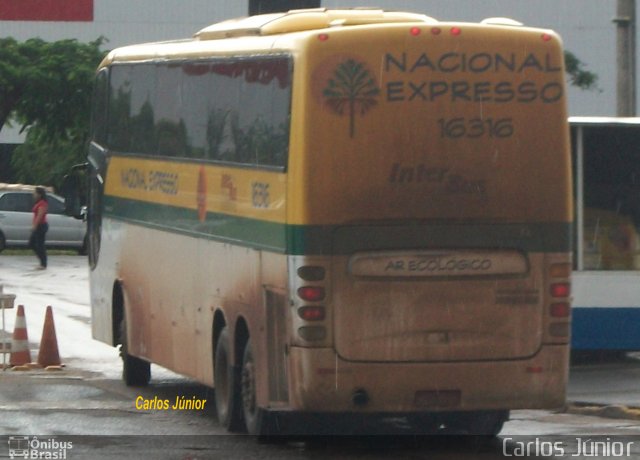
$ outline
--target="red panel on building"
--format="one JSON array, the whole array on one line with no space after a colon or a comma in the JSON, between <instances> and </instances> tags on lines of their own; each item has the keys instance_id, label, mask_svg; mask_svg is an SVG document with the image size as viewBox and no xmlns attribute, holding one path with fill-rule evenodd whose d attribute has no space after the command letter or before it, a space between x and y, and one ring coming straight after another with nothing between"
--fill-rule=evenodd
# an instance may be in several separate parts
<instances>
[{"instance_id":1,"label":"red panel on building","mask_svg":"<svg viewBox=\"0 0 640 460\"><path fill-rule=\"evenodd\" d=\"M94 7L94 0L0 0L0 20L23 21L93 21Z\"/></svg>"}]
</instances>

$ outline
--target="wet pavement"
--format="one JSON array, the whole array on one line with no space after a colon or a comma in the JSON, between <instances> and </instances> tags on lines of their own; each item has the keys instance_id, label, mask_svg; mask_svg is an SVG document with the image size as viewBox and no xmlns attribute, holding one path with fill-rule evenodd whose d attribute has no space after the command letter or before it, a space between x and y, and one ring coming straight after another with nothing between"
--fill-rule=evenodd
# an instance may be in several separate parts
<instances>
[{"instance_id":1,"label":"wet pavement","mask_svg":"<svg viewBox=\"0 0 640 460\"><path fill-rule=\"evenodd\" d=\"M627 358L625 359L618 359L613 362L597 362L572 366L570 373L570 378L568 396L569 400L581 404L612 405L621 405L640 408L640 360Z\"/></svg>"},{"instance_id":2,"label":"wet pavement","mask_svg":"<svg viewBox=\"0 0 640 460\"><path fill-rule=\"evenodd\" d=\"M28 257L0 256L0 281L6 292L18 294L17 302L25 305L32 358L36 356L46 305L53 305L60 352L65 368L57 372L38 370L24 372L0 371L0 458L8 458L10 441L15 445L26 442L23 438L37 436L40 441L52 438L74 444L65 458L157 458L161 459L238 458L457 458L503 458L518 448L520 440L535 440L566 445L565 456L557 456L558 452L539 452L530 458L566 458L577 451L576 438L600 435L634 443L631 458L640 458L640 421L621 418L597 417L580 414L543 411L513 411L498 440L480 446L468 440L417 437L403 432L402 423L398 424L395 435L372 438L323 438L295 440L273 445L264 445L249 437L228 435L216 421L213 391L157 366L152 366L152 381L150 387L139 389L125 387L120 380L121 368L117 350L91 339L86 260L80 257L53 256L47 272L32 271L33 259ZM582 403L640 405L640 363L634 359L572 367L569 391L570 399ZM136 407L136 400L158 398L173 401L179 397L191 398L193 396L210 401L203 410L174 411L170 410L144 410ZM7 311L7 328L12 331L15 309Z\"/></svg>"}]
</instances>

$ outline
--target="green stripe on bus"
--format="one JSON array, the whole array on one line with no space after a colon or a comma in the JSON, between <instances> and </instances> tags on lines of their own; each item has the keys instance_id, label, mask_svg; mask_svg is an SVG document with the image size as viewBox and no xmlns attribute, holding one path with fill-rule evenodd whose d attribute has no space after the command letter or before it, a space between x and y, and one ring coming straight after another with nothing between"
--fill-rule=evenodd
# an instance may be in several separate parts
<instances>
[{"instance_id":1,"label":"green stripe on bus","mask_svg":"<svg viewBox=\"0 0 640 460\"><path fill-rule=\"evenodd\" d=\"M197 210L119 198L105 195L105 215L144 226L201 238L209 238L242 246L284 253L286 249L286 238L285 225L261 220L239 217L218 213L208 213L204 222L199 222Z\"/></svg>"},{"instance_id":2,"label":"green stripe on bus","mask_svg":"<svg viewBox=\"0 0 640 460\"><path fill-rule=\"evenodd\" d=\"M362 251L416 249L416 248L435 249L460 248L517 249L527 252L570 252L572 247L572 224L567 222L512 224L479 224L475 223L455 224L416 222L412 224L405 223L398 225L311 226L288 226L287 245L290 254L350 254Z\"/></svg>"},{"instance_id":3,"label":"green stripe on bus","mask_svg":"<svg viewBox=\"0 0 640 460\"><path fill-rule=\"evenodd\" d=\"M294 255L313 255L350 254L361 251L417 249L477 248L500 249L516 249L528 252L569 252L572 246L572 224L564 222L508 224L478 223L459 224L420 222L380 225L359 225L347 226L325 225L289 225L218 213L208 213L205 222L199 222L196 210L105 196L105 215L138 224L167 231L203 238L208 238L241 246Z\"/></svg>"}]
</instances>

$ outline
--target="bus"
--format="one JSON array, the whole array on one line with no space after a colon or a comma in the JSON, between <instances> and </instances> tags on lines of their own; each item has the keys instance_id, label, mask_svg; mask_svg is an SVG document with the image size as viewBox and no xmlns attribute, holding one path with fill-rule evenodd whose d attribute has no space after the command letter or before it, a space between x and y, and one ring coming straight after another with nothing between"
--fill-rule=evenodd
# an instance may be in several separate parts
<instances>
[{"instance_id":1,"label":"bus","mask_svg":"<svg viewBox=\"0 0 640 460\"><path fill-rule=\"evenodd\" d=\"M575 177L575 214L574 301L571 348L578 351L604 351L619 352L640 350L640 286L637 272L640 268L640 160L640 118L602 117L570 117L572 152Z\"/></svg>"},{"instance_id":2,"label":"bus","mask_svg":"<svg viewBox=\"0 0 640 460\"><path fill-rule=\"evenodd\" d=\"M402 416L424 432L439 429L489 435L498 433L513 408L557 408L565 403L570 333L572 206L571 166L561 39L552 31L525 27L512 20L492 17L480 23L441 22L421 14L365 9L341 10L314 9L255 16L211 25L185 40L129 46L111 51L97 70L89 161L89 254L93 337L121 348L124 381L131 386L149 383L152 362L214 388L218 419L227 428L265 436L349 419L352 429L377 418Z\"/></svg>"}]
</instances>

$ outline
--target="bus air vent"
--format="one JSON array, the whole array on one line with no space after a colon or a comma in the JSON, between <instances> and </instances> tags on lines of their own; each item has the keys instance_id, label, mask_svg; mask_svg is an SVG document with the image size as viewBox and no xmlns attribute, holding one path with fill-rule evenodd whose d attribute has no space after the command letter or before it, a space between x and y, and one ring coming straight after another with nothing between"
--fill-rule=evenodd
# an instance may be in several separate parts
<instances>
[{"instance_id":1,"label":"bus air vent","mask_svg":"<svg viewBox=\"0 0 640 460\"><path fill-rule=\"evenodd\" d=\"M421 23L434 24L438 21L428 16L414 13L396 12L388 12L378 9L351 9L331 10L319 8L320 9L292 10L286 13L278 13L261 15L225 21L206 27L195 34L195 38L201 40L211 40L247 36L261 36L321 29L340 26L392 23Z\"/></svg>"}]
</instances>

